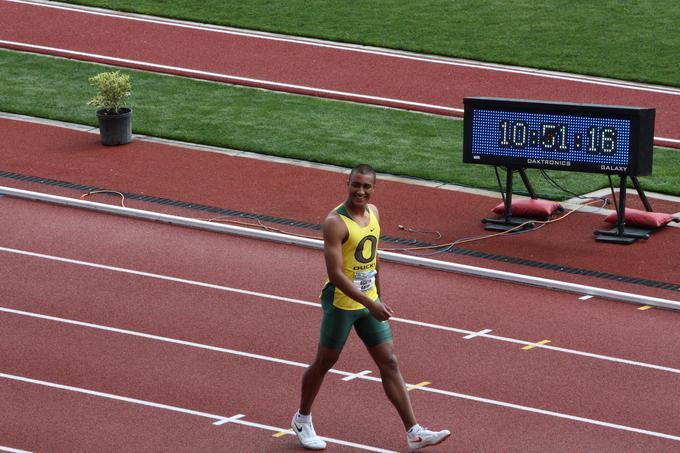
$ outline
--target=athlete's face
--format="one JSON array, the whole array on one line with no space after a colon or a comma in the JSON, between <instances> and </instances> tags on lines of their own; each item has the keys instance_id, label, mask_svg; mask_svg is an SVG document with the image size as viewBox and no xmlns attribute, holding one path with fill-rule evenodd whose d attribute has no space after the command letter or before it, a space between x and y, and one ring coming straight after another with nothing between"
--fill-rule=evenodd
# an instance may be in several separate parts
<instances>
[{"instance_id":1,"label":"athlete's face","mask_svg":"<svg viewBox=\"0 0 680 453\"><path fill-rule=\"evenodd\" d=\"M351 204L358 208L364 208L368 203L374 190L375 178L373 174L354 173L351 177L348 183L349 189L349 200Z\"/></svg>"}]
</instances>

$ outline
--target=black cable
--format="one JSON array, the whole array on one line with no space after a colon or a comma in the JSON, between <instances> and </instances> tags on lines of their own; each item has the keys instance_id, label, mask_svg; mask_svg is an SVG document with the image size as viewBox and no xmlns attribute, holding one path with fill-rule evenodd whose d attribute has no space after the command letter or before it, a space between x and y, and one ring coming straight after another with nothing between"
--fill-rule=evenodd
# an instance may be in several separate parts
<instances>
[{"instance_id":1,"label":"black cable","mask_svg":"<svg viewBox=\"0 0 680 453\"><path fill-rule=\"evenodd\" d=\"M579 194L573 192L566 189L560 185L549 175L547 173L544 169L540 169L540 172L544 178L546 180L555 187L564 192L574 196L579 199L589 199L602 200L604 204L603 207L607 205L606 197L589 197ZM611 180L610 183L611 185Z\"/></svg>"},{"instance_id":2,"label":"black cable","mask_svg":"<svg viewBox=\"0 0 680 453\"><path fill-rule=\"evenodd\" d=\"M429 235L433 235L435 240L441 239L442 236L440 232L438 231L422 230L414 228L411 228L407 226L403 225L398 225L398 228L401 230L413 233L417 233Z\"/></svg>"},{"instance_id":3,"label":"black cable","mask_svg":"<svg viewBox=\"0 0 680 453\"><path fill-rule=\"evenodd\" d=\"M578 194L567 189L563 187L559 184L549 175L547 173L544 169L540 169L540 173L544 178L546 180L552 185L562 191L569 194L581 199L589 198L590 197L585 197L581 194Z\"/></svg>"},{"instance_id":4,"label":"black cable","mask_svg":"<svg viewBox=\"0 0 680 453\"><path fill-rule=\"evenodd\" d=\"M498 171L498 167L494 166L497 181L502 198L503 204L505 204L505 194L502 183L499 176ZM539 193L534 194L540 198L560 198L562 194ZM530 195L529 193L524 191L518 190L514 190L513 193L523 195ZM557 188L566 192L572 193L562 188L555 184ZM572 195L578 196L576 193Z\"/></svg>"},{"instance_id":5,"label":"black cable","mask_svg":"<svg viewBox=\"0 0 680 453\"><path fill-rule=\"evenodd\" d=\"M498 166L494 166L494 168L498 185L500 193L502 198L503 204L505 204L505 196L504 191L500 178L498 171Z\"/></svg>"},{"instance_id":6,"label":"black cable","mask_svg":"<svg viewBox=\"0 0 680 453\"><path fill-rule=\"evenodd\" d=\"M563 187L559 184L549 175L547 173L545 170L541 169L540 171L543 177L550 183L555 187L564 192L574 196L580 199L591 199L594 197L586 197L581 194L578 194L567 189Z\"/></svg>"}]
</instances>

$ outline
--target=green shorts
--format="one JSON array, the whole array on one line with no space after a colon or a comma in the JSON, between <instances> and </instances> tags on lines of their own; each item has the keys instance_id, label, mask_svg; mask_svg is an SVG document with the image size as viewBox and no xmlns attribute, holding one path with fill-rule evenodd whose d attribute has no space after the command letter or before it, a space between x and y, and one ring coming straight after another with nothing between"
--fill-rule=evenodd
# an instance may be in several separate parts
<instances>
[{"instance_id":1,"label":"green shorts","mask_svg":"<svg viewBox=\"0 0 680 453\"><path fill-rule=\"evenodd\" d=\"M320 344L325 347L340 351L345 343L353 326L366 347L372 347L393 339L388 321L381 322L374 318L366 308L355 310L344 310L333 306L333 299L335 287L329 282L322 290L321 297L323 312L320 335Z\"/></svg>"}]
</instances>

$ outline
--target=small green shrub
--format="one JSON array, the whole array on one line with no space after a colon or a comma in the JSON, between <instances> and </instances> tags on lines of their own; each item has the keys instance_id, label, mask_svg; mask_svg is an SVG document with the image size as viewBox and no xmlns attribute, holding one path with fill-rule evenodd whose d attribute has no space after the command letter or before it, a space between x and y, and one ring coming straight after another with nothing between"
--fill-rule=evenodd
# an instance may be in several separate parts
<instances>
[{"instance_id":1,"label":"small green shrub","mask_svg":"<svg viewBox=\"0 0 680 453\"><path fill-rule=\"evenodd\" d=\"M97 93L88 103L88 105L93 105L99 109L105 109L107 114L113 114L118 113L120 108L126 106L126 98L131 95L131 83L129 75L120 73L119 71L112 71L100 73L88 79L89 83L97 89Z\"/></svg>"}]
</instances>

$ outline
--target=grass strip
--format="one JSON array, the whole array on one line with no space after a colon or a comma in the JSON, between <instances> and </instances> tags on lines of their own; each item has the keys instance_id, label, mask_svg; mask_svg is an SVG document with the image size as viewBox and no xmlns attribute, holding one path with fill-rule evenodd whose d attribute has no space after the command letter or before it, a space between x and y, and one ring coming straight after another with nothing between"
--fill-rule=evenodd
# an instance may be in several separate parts
<instances>
[{"instance_id":1,"label":"grass strip","mask_svg":"<svg viewBox=\"0 0 680 453\"><path fill-rule=\"evenodd\" d=\"M498 188L492 166L462 164L463 121L453 118L242 87L132 70L120 70L130 75L133 83L134 133L350 167L361 162L370 163L380 172L489 189ZM0 50L0 110L9 112L97 126L94 110L85 103L95 92L87 83L87 78L112 67L12 51ZM642 178L641 182L646 189L680 196L680 174L675 170L680 164L680 152L656 148L654 158L654 176ZM605 175L554 171L549 173L564 187L579 193L585 193L605 187L608 183ZM537 172L530 170L528 174L538 193L545 198L562 199L570 195L549 185Z\"/></svg>"},{"instance_id":2,"label":"grass strip","mask_svg":"<svg viewBox=\"0 0 680 453\"><path fill-rule=\"evenodd\" d=\"M320 1L298 0L203 0L199 2L188 2L184 0L70 0L73 3L209 23L362 44L486 61L675 86L680 86L680 73L677 69L680 35L677 31L680 13L676 0L575 0L568 2L561 0L536 1L532 0L424 0Z\"/></svg>"}]
</instances>

